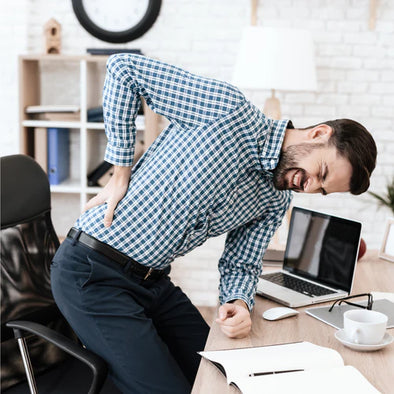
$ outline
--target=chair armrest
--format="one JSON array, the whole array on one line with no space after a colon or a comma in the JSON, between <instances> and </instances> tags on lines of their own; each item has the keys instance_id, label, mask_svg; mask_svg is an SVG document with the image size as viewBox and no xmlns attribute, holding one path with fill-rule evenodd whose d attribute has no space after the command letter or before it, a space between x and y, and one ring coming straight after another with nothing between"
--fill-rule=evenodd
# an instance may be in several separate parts
<instances>
[{"instance_id":1,"label":"chair armrest","mask_svg":"<svg viewBox=\"0 0 394 394\"><path fill-rule=\"evenodd\" d=\"M8 318L4 319L1 325L1 340L2 342L6 341L10 339L14 339L14 334L11 328L6 326L6 322L15 320L20 321L24 321L35 322L47 326L50 322L54 322L60 319L58 318L63 318L56 304L54 302L46 306L35 309L27 313L19 314L10 319Z\"/></svg>"},{"instance_id":2,"label":"chair armrest","mask_svg":"<svg viewBox=\"0 0 394 394\"><path fill-rule=\"evenodd\" d=\"M106 379L108 370L106 363L102 358L72 341L68 338L57 332L43 325L33 322L21 320L14 320L6 323L6 326L12 328L17 339L24 337L24 331L31 333L46 340L89 366L93 373L93 378L89 394L95 393L99 393Z\"/></svg>"}]
</instances>

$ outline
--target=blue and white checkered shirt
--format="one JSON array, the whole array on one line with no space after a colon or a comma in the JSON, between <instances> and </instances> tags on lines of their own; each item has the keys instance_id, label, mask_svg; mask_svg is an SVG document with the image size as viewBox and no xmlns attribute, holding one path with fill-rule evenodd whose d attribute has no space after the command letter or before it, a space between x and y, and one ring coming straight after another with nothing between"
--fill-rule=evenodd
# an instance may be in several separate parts
<instances>
[{"instance_id":1,"label":"blue and white checkered shirt","mask_svg":"<svg viewBox=\"0 0 394 394\"><path fill-rule=\"evenodd\" d=\"M118 54L108 59L103 99L105 126L108 141L105 160L117 166L132 166L136 134L135 119L143 97L151 109L169 119L170 123L134 167L127 194L119 203L110 227L106 228L103 223L106 205L97 206L82 214L76 223L76 227L119 250L144 265L160 269L166 268L176 257L185 254L203 243L207 238L227 233L225 249L219 262L221 303L242 298L252 309L257 281L262 269L262 257L270 239L282 220L291 200L291 192L274 189L271 172L277 165L285 131L288 121L284 120L277 121L266 118L262 112L249 102L237 88L224 82L197 76L173 66L138 55Z\"/></svg>"}]
</instances>

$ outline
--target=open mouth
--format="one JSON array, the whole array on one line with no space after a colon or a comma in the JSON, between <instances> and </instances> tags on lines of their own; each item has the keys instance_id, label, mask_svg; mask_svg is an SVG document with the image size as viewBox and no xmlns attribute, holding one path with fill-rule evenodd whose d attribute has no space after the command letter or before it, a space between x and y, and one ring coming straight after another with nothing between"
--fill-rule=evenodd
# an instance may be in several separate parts
<instances>
[{"instance_id":1,"label":"open mouth","mask_svg":"<svg viewBox=\"0 0 394 394\"><path fill-rule=\"evenodd\" d=\"M289 187L290 186L294 191L304 191L309 182L304 171L300 169L299 169L297 170L296 170L291 178Z\"/></svg>"}]
</instances>

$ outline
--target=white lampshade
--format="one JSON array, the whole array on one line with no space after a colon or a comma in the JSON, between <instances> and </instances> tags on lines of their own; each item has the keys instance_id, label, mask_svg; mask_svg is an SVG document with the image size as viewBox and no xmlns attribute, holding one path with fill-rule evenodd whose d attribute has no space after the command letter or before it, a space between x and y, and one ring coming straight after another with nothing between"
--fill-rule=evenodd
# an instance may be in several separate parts
<instances>
[{"instance_id":1,"label":"white lampshade","mask_svg":"<svg viewBox=\"0 0 394 394\"><path fill-rule=\"evenodd\" d=\"M241 88L252 89L265 89L311 91L316 91L316 75L313 44L311 34L307 30L250 26L244 30L240 48L233 76L233 84Z\"/></svg>"}]
</instances>

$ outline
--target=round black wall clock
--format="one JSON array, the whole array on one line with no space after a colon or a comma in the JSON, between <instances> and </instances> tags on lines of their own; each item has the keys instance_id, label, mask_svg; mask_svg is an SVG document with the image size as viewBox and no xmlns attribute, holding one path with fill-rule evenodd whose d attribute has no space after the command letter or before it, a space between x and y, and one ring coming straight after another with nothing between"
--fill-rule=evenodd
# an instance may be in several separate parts
<instances>
[{"instance_id":1,"label":"round black wall clock","mask_svg":"<svg viewBox=\"0 0 394 394\"><path fill-rule=\"evenodd\" d=\"M125 43L131 41L140 37L150 29L158 17L161 6L161 0L72 0L72 4L74 12L78 20L85 30L97 38L104 41L114 43Z\"/></svg>"}]
</instances>

